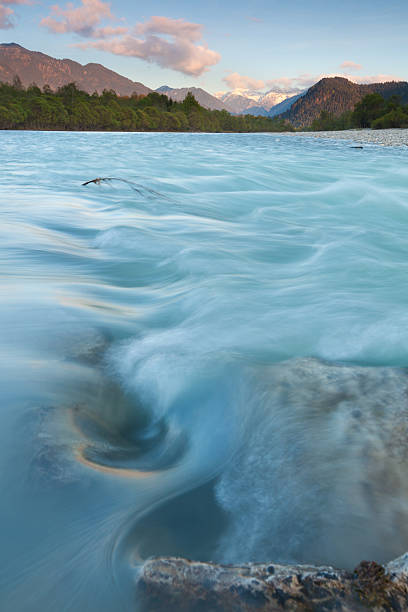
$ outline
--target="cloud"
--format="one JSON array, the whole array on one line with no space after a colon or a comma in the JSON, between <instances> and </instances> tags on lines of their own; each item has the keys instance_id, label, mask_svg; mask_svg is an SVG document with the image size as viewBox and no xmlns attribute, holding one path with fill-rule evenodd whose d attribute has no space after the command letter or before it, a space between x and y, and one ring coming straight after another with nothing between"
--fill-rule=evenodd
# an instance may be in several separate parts
<instances>
[{"instance_id":1,"label":"cloud","mask_svg":"<svg viewBox=\"0 0 408 612\"><path fill-rule=\"evenodd\" d=\"M294 94L304 90L304 89L308 88L322 78L323 78L323 75L316 76L305 73L295 77L280 77L275 79L271 79L266 81L266 85L268 89L276 91L281 91L287 93L292 93Z\"/></svg>"},{"instance_id":2,"label":"cloud","mask_svg":"<svg viewBox=\"0 0 408 612\"><path fill-rule=\"evenodd\" d=\"M249 20L256 23L263 23L264 21L264 20L259 18L250 16L250 17L246 18Z\"/></svg>"},{"instance_id":3,"label":"cloud","mask_svg":"<svg viewBox=\"0 0 408 612\"><path fill-rule=\"evenodd\" d=\"M108 40L98 40L77 45L82 48L94 48L119 55L135 57L155 63L164 68L170 68L191 76L198 76L209 69L209 67L218 63L221 57L217 52L210 49L204 44L197 44L202 36L202 25L188 22L182 19L173 19L154 15L147 23L136 25L133 33L121 36Z\"/></svg>"},{"instance_id":4,"label":"cloud","mask_svg":"<svg viewBox=\"0 0 408 612\"><path fill-rule=\"evenodd\" d=\"M173 19L161 16L152 16L148 22L144 24L138 24L135 28L136 33L145 35L156 34L166 34L179 39L188 40L192 42L200 40L202 36L202 25L188 22L182 19Z\"/></svg>"},{"instance_id":5,"label":"cloud","mask_svg":"<svg viewBox=\"0 0 408 612\"><path fill-rule=\"evenodd\" d=\"M277 91L281 91L286 93L293 92L298 92L308 87L321 78L322 77L315 77L309 74L303 74L296 77L281 77L269 80L255 79L251 77L242 75L236 72L233 72L223 78L223 80L231 90L248 90L259 91L267 89Z\"/></svg>"},{"instance_id":6,"label":"cloud","mask_svg":"<svg viewBox=\"0 0 408 612\"><path fill-rule=\"evenodd\" d=\"M385 74L380 74L369 76L357 76L348 74L350 75L341 75L350 80L357 83L363 84L367 84L387 82L394 81L400 81L405 80L395 75Z\"/></svg>"},{"instance_id":7,"label":"cloud","mask_svg":"<svg viewBox=\"0 0 408 612\"><path fill-rule=\"evenodd\" d=\"M110 4L99 0L82 0L81 6L75 7L70 1L64 9L57 5L51 6L51 15L42 19L40 24L46 27L51 31L58 34L70 32L76 33L84 37L90 37L99 36L96 27L104 19L112 19L113 16L110 10ZM107 28L102 28L98 32L102 32Z\"/></svg>"},{"instance_id":8,"label":"cloud","mask_svg":"<svg viewBox=\"0 0 408 612\"><path fill-rule=\"evenodd\" d=\"M102 38L102 39L111 37L117 35L122 35L128 33L128 28L123 26L111 27L113 26L107 26L102 28L98 28L94 30L92 36L96 38Z\"/></svg>"},{"instance_id":9,"label":"cloud","mask_svg":"<svg viewBox=\"0 0 408 612\"><path fill-rule=\"evenodd\" d=\"M163 16L152 16L147 22L138 24L132 29L124 26L107 26L99 27L104 20L114 19L110 9L110 4L101 0L81 0L81 5L76 7L70 2L63 8L58 4L51 7L51 14L41 20L41 25L58 34L73 32L84 38L92 39L92 41L80 43L76 46L84 49L93 48L119 55L139 58L166 68L171 68L191 76L198 76L209 69L209 67L218 63L221 57L217 52L209 49L205 43L198 44L202 37L202 25L179 19L173 19ZM21 2L27 0L15 0Z\"/></svg>"},{"instance_id":10,"label":"cloud","mask_svg":"<svg viewBox=\"0 0 408 612\"><path fill-rule=\"evenodd\" d=\"M264 89L266 85L265 81L252 78L247 76L241 75L237 72L233 72L222 79L227 84L230 89L244 89L260 90Z\"/></svg>"},{"instance_id":11,"label":"cloud","mask_svg":"<svg viewBox=\"0 0 408 612\"><path fill-rule=\"evenodd\" d=\"M345 73L340 73L322 74L314 78L316 79L314 82L323 78L340 77L345 78L355 83L360 84L370 84L383 82L398 81L404 80L396 75L386 74L367 75L365 76L352 74L344 72Z\"/></svg>"},{"instance_id":12,"label":"cloud","mask_svg":"<svg viewBox=\"0 0 408 612\"><path fill-rule=\"evenodd\" d=\"M358 71L362 69L362 65L354 62L352 61L344 61L340 66L340 68L354 71Z\"/></svg>"},{"instance_id":13,"label":"cloud","mask_svg":"<svg viewBox=\"0 0 408 612\"><path fill-rule=\"evenodd\" d=\"M340 77L345 78L355 83L364 84L368 84L391 81L398 81L402 79L394 75L384 74L380 74L368 76L359 76L345 72L341 73L324 73L316 75L303 74L297 77L290 78L281 78L267 81L267 86L271 89L285 90L285 92L296 93L310 87L321 79L325 78Z\"/></svg>"},{"instance_id":14,"label":"cloud","mask_svg":"<svg viewBox=\"0 0 408 612\"><path fill-rule=\"evenodd\" d=\"M15 26L14 25L10 20L10 16L15 12L11 9L0 4L0 29L9 29Z\"/></svg>"},{"instance_id":15,"label":"cloud","mask_svg":"<svg viewBox=\"0 0 408 612\"><path fill-rule=\"evenodd\" d=\"M357 76L346 72L340 73L322 73L317 75L313 75L305 73L294 77L281 77L263 81L240 75L236 72L230 74L223 79L231 90L253 90L260 91L265 90L290 94L296 94L310 87L323 78L342 77L359 84L368 84L393 81L401 81L402 79L394 75L386 74L380 74L368 76Z\"/></svg>"},{"instance_id":16,"label":"cloud","mask_svg":"<svg viewBox=\"0 0 408 612\"><path fill-rule=\"evenodd\" d=\"M14 10L4 5L9 5L11 4L16 5L31 4L31 0L1 0L0 5L0 29L8 29L13 28L15 25L10 17L14 14Z\"/></svg>"}]
</instances>

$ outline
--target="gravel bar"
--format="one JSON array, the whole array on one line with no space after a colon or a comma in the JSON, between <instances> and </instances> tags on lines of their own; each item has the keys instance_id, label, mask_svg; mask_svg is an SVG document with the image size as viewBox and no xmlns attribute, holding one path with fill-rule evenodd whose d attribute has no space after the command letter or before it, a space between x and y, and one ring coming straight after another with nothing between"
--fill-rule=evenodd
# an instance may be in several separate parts
<instances>
[{"instance_id":1,"label":"gravel bar","mask_svg":"<svg viewBox=\"0 0 408 612\"><path fill-rule=\"evenodd\" d=\"M308 137L341 140L346 140L357 143L378 145L385 146L408 146L408 129L384 129L380 130L364 129L351 130L333 131L305 132L296 132L296 134Z\"/></svg>"}]
</instances>

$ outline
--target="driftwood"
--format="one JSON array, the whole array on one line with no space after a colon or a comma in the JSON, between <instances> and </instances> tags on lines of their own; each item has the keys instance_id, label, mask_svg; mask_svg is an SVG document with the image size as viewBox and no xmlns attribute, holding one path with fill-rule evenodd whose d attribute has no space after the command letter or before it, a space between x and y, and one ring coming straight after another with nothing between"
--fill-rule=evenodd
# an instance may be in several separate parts
<instances>
[{"instance_id":1,"label":"driftwood","mask_svg":"<svg viewBox=\"0 0 408 612\"><path fill-rule=\"evenodd\" d=\"M165 198L166 200L170 200L165 195L144 186L135 182L120 178L114 177L98 177L96 178L82 183L82 186L86 186L92 184L99 185L104 182L109 182L116 181L124 183L130 186L131 189L141 195L147 193L156 197Z\"/></svg>"}]
</instances>

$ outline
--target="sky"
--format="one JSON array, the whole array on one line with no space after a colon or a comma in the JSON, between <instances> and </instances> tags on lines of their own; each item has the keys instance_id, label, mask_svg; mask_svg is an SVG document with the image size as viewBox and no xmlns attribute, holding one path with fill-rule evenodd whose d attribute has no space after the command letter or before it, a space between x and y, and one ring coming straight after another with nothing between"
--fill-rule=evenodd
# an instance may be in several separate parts
<instances>
[{"instance_id":1,"label":"sky","mask_svg":"<svg viewBox=\"0 0 408 612\"><path fill-rule=\"evenodd\" d=\"M74 0L67 2L40 0L0 0L0 42L15 42L29 49L42 52L57 58L70 58L83 64L97 62L135 81L139 81L154 89L162 85L174 87L199 86L212 93L240 89L248 89L261 92L270 90L295 92L309 86L323 76L343 75L357 82L371 82L389 80L408 80L408 2L400 0L342 0L317 0L284 2L276 0L210 0L202 1L172 0L152 0L143 4L133 0Z\"/></svg>"}]
</instances>

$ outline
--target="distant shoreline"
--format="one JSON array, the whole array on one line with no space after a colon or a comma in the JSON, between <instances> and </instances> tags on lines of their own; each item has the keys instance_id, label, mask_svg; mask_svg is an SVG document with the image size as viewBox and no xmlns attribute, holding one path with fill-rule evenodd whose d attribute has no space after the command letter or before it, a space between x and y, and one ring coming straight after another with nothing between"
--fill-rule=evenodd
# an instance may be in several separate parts
<instances>
[{"instance_id":1,"label":"distant shoreline","mask_svg":"<svg viewBox=\"0 0 408 612\"><path fill-rule=\"evenodd\" d=\"M385 146L408 146L408 128L395 128L376 130L368 128L366 129L355 129L336 131L298 132L294 134L308 137L341 140L346 140L362 144L371 144Z\"/></svg>"},{"instance_id":2,"label":"distant shoreline","mask_svg":"<svg viewBox=\"0 0 408 612\"><path fill-rule=\"evenodd\" d=\"M93 130L89 129L76 129L46 128L14 128L0 128L0 132L31 132L70 133L85 133L106 134L110 133L115 134L155 134L159 133L166 134L246 134L267 134L278 135L290 133L295 134L295 132L281 131L246 131L242 130L218 131L192 130L107 130L97 129Z\"/></svg>"},{"instance_id":3,"label":"distant shoreline","mask_svg":"<svg viewBox=\"0 0 408 612\"><path fill-rule=\"evenodd\" d=\"M275 136L282 135L307 137L311 138L341 140L352 142L364 145L397 146L408 146L408 128L395 128L375 130L369 128L363 129L355 129L331 131L319 131L273 132L267 131L263 132L241 131L214 131L188 130L184 131L144 130L86 130L36 129L32 128L28 129L4 128L0 128L0 132L28 132L73 133L104 134L108 133L117 134L152 134L156 133L169 134L267 134Z\"/></svg>"}]
</instances>

